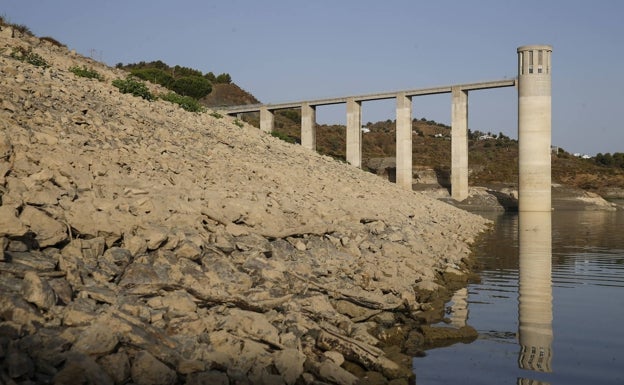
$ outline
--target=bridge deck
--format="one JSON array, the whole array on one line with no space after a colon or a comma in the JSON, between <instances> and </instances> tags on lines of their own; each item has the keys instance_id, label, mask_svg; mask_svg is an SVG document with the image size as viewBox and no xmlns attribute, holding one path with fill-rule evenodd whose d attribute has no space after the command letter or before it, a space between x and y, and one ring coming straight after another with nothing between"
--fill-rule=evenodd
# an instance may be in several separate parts
<instances>
[{"instance_id":1,"label":"bridge deck","mask_svg":"<svg viewBox=\"0 0 624 385\"><path fill-rule=\"evenodd\" d=\"M306 101L270 104L261 104L234 106L221 109L228 114L232 114L252 112L258 112L263 107L269 110L274 110L294 108L299 108L305 104L312 106L331 105L345 103L350 99L360 102L365 101L379 100L396 98L397 94L403 94L406 96L413 96L450 93L454 87L467 91L516 86L517 79L501 80L473 83L418 89L359 95L311 100Z\"/></svg>"}]
</instances>

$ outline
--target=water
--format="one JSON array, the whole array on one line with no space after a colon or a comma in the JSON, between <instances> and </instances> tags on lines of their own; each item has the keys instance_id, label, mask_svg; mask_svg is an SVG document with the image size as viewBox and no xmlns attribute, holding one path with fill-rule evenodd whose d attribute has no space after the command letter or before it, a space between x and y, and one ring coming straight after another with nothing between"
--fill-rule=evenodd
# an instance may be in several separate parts
<instances>
[{"instance_id":1,"label":"water","mask_svg":"<svg viewBox=\"0 0 624 385\"><path fill-rule=\"evenodd\" d=\"M417 385L450 384L624 384L624 212L588 212L563 211L533 215L504 214L496 218L496 228L479 244L476 258L484 264L481 283L468 285L467 290L457 292L449 306L457 311L449 316L455 325L468 324L479 331L479 339L469 344L456 344L449 347L429 350L426 357L413 359Z\"/></svg>"}]
</instances>

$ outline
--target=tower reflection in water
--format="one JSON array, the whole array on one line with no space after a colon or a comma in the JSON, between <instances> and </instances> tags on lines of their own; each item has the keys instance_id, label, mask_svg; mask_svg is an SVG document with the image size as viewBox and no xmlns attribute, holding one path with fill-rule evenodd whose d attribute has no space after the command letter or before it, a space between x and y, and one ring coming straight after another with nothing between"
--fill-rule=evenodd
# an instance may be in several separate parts
<instances>
[{"instance_id":1,"label":"tower reflection in water","mask_svg":"<svg viewBox=\"0 0 624 385\"><path fill-rule=\"evenodd\" d=\"M552 327L553 314L552 309L552 282L551 277L552 235L551 212L519 212L519 221L519 342L521 347L518 360L519 368L541 372L551 372L553 332ZM541 383L523 379L518 383L522 384Z\"/></svg>"}]
</instances>

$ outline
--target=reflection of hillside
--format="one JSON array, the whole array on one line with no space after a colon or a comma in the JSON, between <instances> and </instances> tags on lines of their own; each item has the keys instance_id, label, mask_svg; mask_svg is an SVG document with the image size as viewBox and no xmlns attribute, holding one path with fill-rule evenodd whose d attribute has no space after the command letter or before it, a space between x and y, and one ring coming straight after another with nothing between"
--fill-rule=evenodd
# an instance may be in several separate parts
<instances>
[{"instance_id":1,"label":"reflection of hillside","mask_svg":"<svg viewBox=\"0 0 624 385\"><path fill-rule=\"evenodd\" d=\"M586 248L588 244L594 247L589 252L601 249L622 249L621 233L612 229L624 229L624 216L621 212L603 211L553 211L552 216L552 240L553 266L575 264L576 260L569 255L569 248ZM473 248L475 256L477 256L484 269L493 270L518 269L518 243L511 241L500 242L501 239L510 240L517 239L518 213L504 213L488 218L496 221L497 225L489 232L480 237ZM614 264L624 264L624 260L611 258L605 263ZM591 254L584 256L591 258Z\"/></svg>"},{"instance_id":2,"label":"reflection of hillside","mask_svg":"<svg viewBox=\"0 0 624 385\"><path fill-rule=\"evenodd\" d=\"M553 252L556 254L565 251L565 248L572 246L579 246L584 247L589 244L597 247L609 249L616 249L621 247L621 233L612 231L611 229L624 227L624 216L617 212L607 211L571 211L554 212L553 233L553 241L554 247Z\"/></svg>"},{"instance_id":3,"label":"reflection of hillside","mask_svg":"<svg viewBox=\"0 0 624 385\"><path fill-rule=\"evenodd\" d=\"M472 248L474 254L483 265L481 267L486 270L518 270L518 249L517 242L509 240L517 240L517 231L518 217L517 213L507 213L489 217L489 218L497 222L491 231L483 234L477 241ZM499 240L508 240L503 242Z\"/></svg>"}]
</instances>

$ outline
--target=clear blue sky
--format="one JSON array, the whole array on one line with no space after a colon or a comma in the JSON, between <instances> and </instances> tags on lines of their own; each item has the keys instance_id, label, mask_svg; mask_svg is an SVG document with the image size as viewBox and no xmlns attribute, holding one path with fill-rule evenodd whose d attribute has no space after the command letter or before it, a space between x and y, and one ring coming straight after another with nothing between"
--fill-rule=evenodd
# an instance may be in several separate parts
<instances>
[{"instance_id":1,"label":"clear blue sky","mask_svg":"<svg viewBox=\"0 0 624 385\"><path fill-rule=\"evenodd\" d=\"M79 52L110 64L157 60L217 73L228 72L237 84L265 103L271 103L511 78L517 75L517 46L529 44L549 44L553 46L553 143L569 151L593 155L599 152L624 152L624 121L617 118L624 108L624 0L478 0L386 0L382 1L352 0L278 0L274 1L240 0L203 1L197 0L98 0L0 0L0 13L14 23L27 25L37 36L51 36ZM517 96L514 88L470 92L469 100L469 125L471 129L517 137ZM413 116L450 124L450 95L413 97ZM363 122L394 119L394 101L363 103ZM345 106L318 107L317 118L320 123L345 123Z\"/></svg>"}]
</instances>

